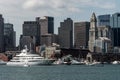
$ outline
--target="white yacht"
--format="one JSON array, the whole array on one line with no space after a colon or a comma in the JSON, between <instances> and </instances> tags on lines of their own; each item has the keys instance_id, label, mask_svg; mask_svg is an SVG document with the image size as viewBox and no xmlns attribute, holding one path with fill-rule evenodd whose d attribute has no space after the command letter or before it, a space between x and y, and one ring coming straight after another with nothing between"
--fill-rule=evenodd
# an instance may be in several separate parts
<instances>
[{"instance_id":1,"label":"white yacht","mask_svg":"<svg viewBox=\"0 0 120 80\"><path fill-rule=\"evenodd\" d=\"M7 64L9 66L21 66L28 65L26 66L37 65L50 65L51 64L56 60L52 59L47 59L38 55L39 54L33 54L29 52L28 51L27 47L26 49L23 49L20 54L19 54L14 57L12 57L14 58L10 60Z\"/></svg>"}]
</instances>

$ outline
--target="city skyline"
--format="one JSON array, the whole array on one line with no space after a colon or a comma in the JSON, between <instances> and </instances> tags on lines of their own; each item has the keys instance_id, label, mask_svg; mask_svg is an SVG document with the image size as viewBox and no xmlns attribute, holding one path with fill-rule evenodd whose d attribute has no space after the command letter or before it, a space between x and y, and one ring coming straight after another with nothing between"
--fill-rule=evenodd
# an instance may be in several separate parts
<instances>
[{"instance_id":1,"label":"city skyline","mask_svg":"<svg viewBox=\"0 0 120 80\"><path fill-rule=\"evenodd\" d=\"M101 0L76 0L78 1L72 0L59 0L53 1L55 0L50 0L48 4L48 0L19 0L21 1L15 0L11 0L13 1L7 0L1 0L0 3L0 14L2 14L5 20L5 22L8 22L14 24L14 28L16 32L17 36L17 43L18 45L19 38L22 33L22 25L24 21L33 21L35 17L49 16L53 16L55 19L55 27L54 25L55 31L54 31L57 35L58 31L58 27L60 26L60 22L64 20L65 18L70 17L74 22L85 21L90 21L90 17L93 11L94 12L95 12L98 17L98 15L107 14L112 14L116 12L120 12L119 7L120 0L105 0L107 1ZM100 5L101 4L103 5Z\"/></svg>"}]
</instances>

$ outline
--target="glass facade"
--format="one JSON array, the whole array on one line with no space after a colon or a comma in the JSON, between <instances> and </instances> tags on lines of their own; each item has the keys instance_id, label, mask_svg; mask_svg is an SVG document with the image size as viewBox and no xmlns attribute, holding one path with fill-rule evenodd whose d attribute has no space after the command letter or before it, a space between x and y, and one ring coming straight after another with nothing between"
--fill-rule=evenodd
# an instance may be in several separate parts
<instances>
[{"instance_id":1,"label":"glass facade","mask_svg":"<svg viewBox=\"0 0 120 80\"><path fill-rule=\"evenodd\" d=\"M4 42L5 48L5 50L9 50L13 48L15 48L16 44L16 34L15 33L17 32L14 31L13 24L9 23L5 23L4 26L4 40L5 44Z\"/></svg>"},{"instance_id":2,"label":"glass facade","mask_svg":"<svg viewBox=\"0 0 120 80\"><path fill-rule=\"evenodd\" d=\"M110 26L110 14L106 14L108 15L99 15L98 18L98 26L106 26L104 25Z\"/></svg>"},{"instance_id":3,"label":"glass facade","mask_svg":"<svg viewBox=\"0 0 120 80\"><path fill-rule=\"evenodd\" d=\"M112 15L110 19L110 26L113 28L120 28L120 13L116 13Z\"/></svg>"},{"instance_id":4,"label":"glass facade","mask_svg":"<svg viewBox=\"0 0 120 80\"><path fill-rule=\"evenodd\" d=\"M119 37L120 31L120 13L116 13L112 15L110 19L110 25L112 29L113 33L113 45L119 47L120 47L120 35Z\"/></svg>"}]
</instances>

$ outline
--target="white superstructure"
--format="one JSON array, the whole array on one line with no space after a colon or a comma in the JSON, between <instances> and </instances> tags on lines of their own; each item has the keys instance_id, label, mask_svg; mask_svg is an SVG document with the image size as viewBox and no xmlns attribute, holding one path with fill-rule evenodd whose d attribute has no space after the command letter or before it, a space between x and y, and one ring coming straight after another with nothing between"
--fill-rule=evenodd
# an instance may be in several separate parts
<instances>
[{"instance_id":1,"label":"white superstructure","mask_svg":"<svg viewBox=\"0 0 120 80\"><path fill-rule=\"evenodd\" d=\"M56 60L52 59L47 59L38 55L39 54L33 54L29 52L28 52L27 48L25 49L23 49L20 54L19 54L14 57L12 57L14 58L10 60L7 64L7 65L12 66L22 66L26 65L26 64L30 66L33 65L50 65L51 64Z\"/></svg>"}]
</instances>

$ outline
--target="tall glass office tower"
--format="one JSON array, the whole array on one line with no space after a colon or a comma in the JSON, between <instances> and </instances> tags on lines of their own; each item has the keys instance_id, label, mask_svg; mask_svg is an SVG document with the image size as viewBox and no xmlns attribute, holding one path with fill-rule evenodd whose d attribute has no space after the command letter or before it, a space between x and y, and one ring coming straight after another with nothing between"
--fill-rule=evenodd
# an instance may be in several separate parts
<instances>
[{"instance_id":1,"label":"tall glass office tower","mask_svg":"<svg viewBox=\"0 0 120 80\"><path fill-rule=\"evenodd\" d=\"M105 25L110 26L110 14L105 14L107 15L99 15L98 18L98 26L107 26Z\"/></svg>"},{"instance_id":2,"label":"tall glass office tower","mask_svg":"<svg viewBox=\"0 0 120 80\"><path fill-rule=\"evenodd\" d=\"M113 33L113 45L119 47L120 47L120 35L119 37L120 33L120 13L116 13L112 15L110 19L110 25L112 29Z\"/></svg>"}]
</instances>

